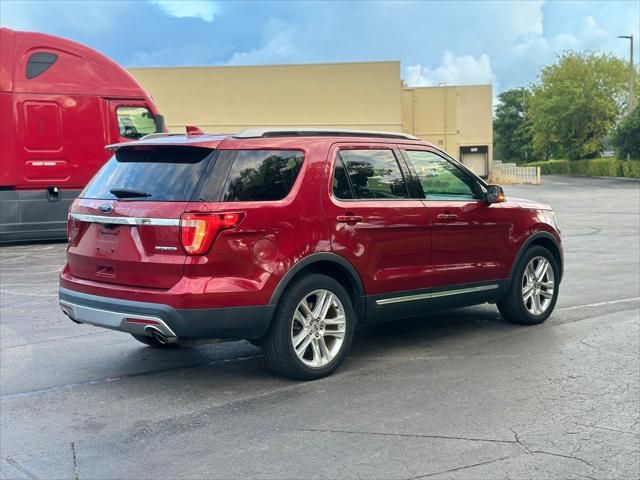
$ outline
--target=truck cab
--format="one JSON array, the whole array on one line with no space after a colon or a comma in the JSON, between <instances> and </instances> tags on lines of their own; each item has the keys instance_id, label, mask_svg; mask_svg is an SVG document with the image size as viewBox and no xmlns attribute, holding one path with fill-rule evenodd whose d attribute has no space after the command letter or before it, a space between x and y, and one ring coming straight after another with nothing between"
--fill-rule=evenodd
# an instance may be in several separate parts
<instances>
[{"instance_id":1,"label":"truck cab","mask_svg":"<svg viewBox=\"0 0 640 480\"><path fill-rule=\"evenodd\" d=\"M0 243L28 240L65 239L67 212L72 201L110 156L104 149L105 144L135 140L147 134L165 131L163 119L147 92L126 70L102 54L78 43L51 35L0 28L0 204Z\"/></svg>"}]
</instances>

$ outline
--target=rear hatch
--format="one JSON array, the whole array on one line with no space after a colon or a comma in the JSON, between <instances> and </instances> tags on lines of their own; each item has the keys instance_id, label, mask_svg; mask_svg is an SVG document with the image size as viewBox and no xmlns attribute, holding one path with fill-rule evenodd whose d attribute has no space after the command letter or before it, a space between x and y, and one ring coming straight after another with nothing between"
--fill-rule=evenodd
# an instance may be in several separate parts
<instances>
[{"instance_id":1,"label":"rear hatch","mask_svg":"<svg viewBox=\"0 0 640 480\"><path fill-rule=\"evenodd\" d=\"M180 219L199 184L214 162L214 149L188 146L139 146L120 148L112 159L99 171L74 204L70 212L68 260L69 272L76 277L99 282L130 286L163 289L171 288L182 277L186 255L181 242Z\"/></svg>"}]
</instances>

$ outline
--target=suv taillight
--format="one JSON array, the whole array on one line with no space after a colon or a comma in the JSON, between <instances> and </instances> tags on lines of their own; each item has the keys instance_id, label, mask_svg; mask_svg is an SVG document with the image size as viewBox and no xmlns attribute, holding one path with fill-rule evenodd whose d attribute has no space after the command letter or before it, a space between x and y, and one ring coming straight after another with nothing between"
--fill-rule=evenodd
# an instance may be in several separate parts
<instances>
[{"instance_id":1,"label":"suv taillight","mask_svg":"<svg viewBox=\"0 0 640 480\"><path fill-rule=\"evenodd\" d=\"M71 214L69 212L67 223L67 237L69 246L76 246L77 244L79 234L80 230L80 222L72 218Z\"/></svg>"},{"instance_id":2,"label":"suv taillight","mask_svg":"<svg viewBox=\"0 0 640 480\"><path fill-rule=\"evenodd\" d=\"M237 226L242 218L242 213L220 213L212 214L186 213L181 216L181 242L185 252L189 255L200 255L208 252L218 233L222 230L229 229Z\"/></svg>"}]
</instances>

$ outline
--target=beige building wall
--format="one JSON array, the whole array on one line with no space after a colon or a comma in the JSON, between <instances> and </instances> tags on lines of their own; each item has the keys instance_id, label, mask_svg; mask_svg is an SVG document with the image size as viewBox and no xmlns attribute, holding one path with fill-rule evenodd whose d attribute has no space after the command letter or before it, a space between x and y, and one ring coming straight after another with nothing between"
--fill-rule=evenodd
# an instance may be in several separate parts
<instances>
[{"instance_id":1,"label":"beige building wall","mask_svg":"<svg viewBox=\"0 0 640 480\"><path fill-rule=\"evenodd\" d=\"M133 68L129 70L150 93L167 122L170 131L183 131L185 125L194 125L213 133L232 133L246 128L263 127L299 127L342 128L402 131L402 89L400 77L400 61L379 62L297 65L169 68Z\"/></svg>"},{"instance_id":2,"label":"beige building wall","mask_svg":"<svg viewBox=\"0 0 640 480\"><path fill-rule=\"evenodd\" d=\"M493 97L491 84L466 86L415 87L403 89L403 132L412 134L424 140L430 141L447 152L455 158L460 158L460 147L469 146L488 146L488 158L492 160L492 118L493 112L492 107Z\"/></svg>"},{"instance_id":3,"label":"beige building wall","mask_svg":"<svg viewBox=\"0 0 640 480\"><path fill-rule=\"evenodd\" d=\"M230 133L249 128L275 128L308 127L403 131L433 143L470 166L479 174L488 174L492 157L492 85L423 87L403 87L400 75L400 61L295 65L167 68L134 68L129 70L150 93L164 116L170 131L183 132L185 125L195 125L210 133ZM481 147L487 150L476 153L460 151L466 147ZM488 171L479 172L479 164Z\"/></svg>"}]
</instances>

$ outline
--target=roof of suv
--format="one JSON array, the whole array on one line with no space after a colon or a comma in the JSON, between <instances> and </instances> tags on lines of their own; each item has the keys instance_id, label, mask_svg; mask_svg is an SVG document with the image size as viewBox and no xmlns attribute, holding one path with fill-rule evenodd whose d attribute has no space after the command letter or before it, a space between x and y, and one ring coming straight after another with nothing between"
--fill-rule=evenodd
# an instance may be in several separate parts
<instances>
[{"instance_id":1,"label":"roof of suv","mask_svg":"<svg viewBox=\"0 0 640 480\"><path fill-rule=\"evenodd\" d=\"M216 148L223 141L229 139L247 140L258 139L318 137L334 138L367 138L379 140L402 140L414 142L428 143L423 141L412 135L396 132L373 131L363 130L323 129L249 129L232 134L213 134L201 133L193 134L159 133L147 135L136 141L108 145L104 148L111 150L116 150L122 147L141 146L194 146L208 148Z\"/></svg>"}]
</instances>

